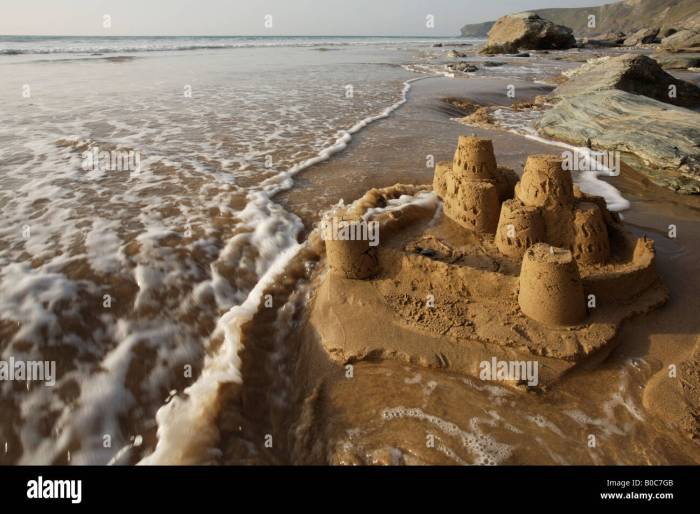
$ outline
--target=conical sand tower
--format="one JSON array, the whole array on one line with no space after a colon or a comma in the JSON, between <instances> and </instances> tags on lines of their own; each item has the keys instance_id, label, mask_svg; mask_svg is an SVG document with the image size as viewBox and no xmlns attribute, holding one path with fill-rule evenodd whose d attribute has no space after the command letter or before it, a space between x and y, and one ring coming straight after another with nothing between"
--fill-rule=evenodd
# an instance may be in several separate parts
<instances>
[{"instance_id":1,"label":"conical sand tower","mask_svg":"<svg viewBox=\"0 0 700 514\"><path fill-rule=\"evenodd\" d=\"M496 244L500 252L509 257L518 259L522 257L525 251L534 244L545 240L545 225L539 209L527 206L515 199L509 199L502 204L496 236Z\"/></svg>"},{"instance_id":2,"label":"conical sand tower","mask_svg":"<svg viewBox=\"0 0 700 514\"><path fill-rule=\"evenodd\" d=\"M521 180L515 187L515 196L523 205L538 208L545 225L545 237L544 241L557 247L568 248L572 241L573 213L573 206L574 202L572 178L569 172L563 169L563 158L553 155L532 155L527 159Z\"/></svg>"},{"instance_id":3,"label":"conical sand tower","mask_svg":"<svg viewBox=\"0 0 700 514\"><path fill-rule=\"evenodd\" d=\"M443 208L446 215L462 226L477 233L495 233L498 223L501 201L512 197L514 184L517 177L512 170L497 167L492 141L472 136L460 136L454 158L452 162L442 162L437 164L433 183L435 192L443 201Z\"/></svg>"}]
</instances>

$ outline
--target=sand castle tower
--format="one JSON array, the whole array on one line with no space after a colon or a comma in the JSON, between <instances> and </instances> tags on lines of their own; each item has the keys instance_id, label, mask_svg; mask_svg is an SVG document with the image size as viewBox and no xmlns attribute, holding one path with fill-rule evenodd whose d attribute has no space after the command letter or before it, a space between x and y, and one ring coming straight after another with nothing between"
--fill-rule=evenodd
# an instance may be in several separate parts
<instances>
[{"instance_id":1,"label":"sand castle tower","mask_svg":"<svg viewBox=\"0 0 700 514\"><path fill-rule=\"evenodd\" d=\"M608 233L602 212L599 206L594 203L584 202L579 202L575 210L573 253L577 262L584 264L597 264L604 263L610 258L610 246Z\"/></svg>"},{"instance_id":2,"label":"sand castle tower","mask_svg":"<svg viewBox=\"0 0 700 514\"><path fill-rule=\"evenodd\" d=\"M583 287L576 262L569 250L552 247L544 243L537 243L529 248L524 255L521 269L518 302L523 313L535 320L548 325L571 325L582 322L587 314Z\"/></svg>"},{"instance_id":3,"label":"sand castle tower","mask_svg":"<svg viewBox=\"0 0 700 514\"><path fill-rule=\"evenodd\" d=\"M334 218L325 220L321 228L321 235L325 242L326 255L331 273L336 276L354 280L364 280L374 277L379 271L378 246L372 244L371 238L367 237L369 224L361 219L338 219Z\"/></svg>"},{"instance_id":4,"label":"sand castle tower","mask_svg":"<svg viewBox=\"0 0 700 514\"><path fill-rule=\"evenodd\" d=\"M515 196L523 205L538 208L545 225L545 241L554 246L566 248L570 247L573 235L573 210L574 198L571 174L563 169L563 158L555 155L533 155L528 157L521 180L515 187Z\"/></svg>"},{"instance_id":5,"label":"sand castle tower","mask_svg":"<svg viewBox=\"0 0 700 514\"><path fill-rule=\"evenodd\" d=\"M563 168L563 157L555 155L532 155L527 160L522 178L514 187L515 199L503 204L495 241L500 253L513 258L522 258L528 247L537 242L544 242L556 247L569 249L578 265L592 265L606 263L610 256L610 246L606 220L613 220L602 199L588 196L573 186L571 174Z\"/></svg>"},{"instance_id":6,"label":"sand castle tower","mask_svg":"<svg viewBox=\"0 0 700 514\"><path fill-rule=\"evenodd\" d=\"M444 212L450 218L462 226L477 233L495 233L498 223L501 202L513 196L513 189L516 175L510 169L498 168L491 140L479 138L475 136L460 136L452 162L442 162L437 164L433 184L436 194L442 199Z\"/></svg>"},{"instance_id":7,"label":"sand castle tower","mask_svg":"<svg viewBox=\"0 0 700 514\"><path fill-rule=\"evenodd\" d=\"M545 225L539 209L527 206L515 199L509 199L502 204L496 236L496 245L500 252L506 256L518 259L522 257L527 249L534 244L545 240Z\"/></svg>"}]
</instances>

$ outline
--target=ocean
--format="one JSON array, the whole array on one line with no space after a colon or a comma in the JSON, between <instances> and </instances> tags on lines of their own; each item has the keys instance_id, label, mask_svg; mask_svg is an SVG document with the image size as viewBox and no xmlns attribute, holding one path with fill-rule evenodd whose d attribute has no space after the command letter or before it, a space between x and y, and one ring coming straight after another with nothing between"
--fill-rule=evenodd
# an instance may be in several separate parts
<instances>
[{"instance_id":1,"label":"ocean","mask_svg":"<svg viewBox=\"0 0 700 514\"><path fill-rule=\"evenodd\" d=\"M401 66L421 61L434 41L418 38L303 38L171 37L159 38L0 37L0 101L3 113L0 134L0 346L3 358L57 361L56 386L8 381L0 383L2 462L98 464L135 461L154 439L156 410L200 375L206 353L223 338L221 319L234 308L244 304L264 276L297 247L303 227L298 218L273 201L275 194L293 186L294 174L344 148L356 132L400 106L415 74Z\"/></svg>"}]
</instances>

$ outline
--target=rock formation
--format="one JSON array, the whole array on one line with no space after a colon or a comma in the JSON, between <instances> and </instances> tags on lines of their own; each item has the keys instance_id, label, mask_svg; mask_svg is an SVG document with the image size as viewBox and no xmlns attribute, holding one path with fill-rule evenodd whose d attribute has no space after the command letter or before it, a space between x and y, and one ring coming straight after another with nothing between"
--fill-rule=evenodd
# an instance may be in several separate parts
<instances>
[{"instance_id":1,"label":"rock formation","mask_svg":"<svg viewBox=\"0 0 700 514\"><path fill-rule=\"evenodd\" d=\"M585 64L571 75L571 79L557 88L555 95L564 97L614 89L655 99L659 101L679 106L692 108L700 106L700 88L691 83L677 79L664 71L655 60L645 55L630 53L615 57L605 57Z\"/></svg>"},{"instance_id":2,"label":"rock formation","mask_svg":"<svg viewBox=\"0 0 700 514\"><path fill-rule=\"evenodd\" d=\"M612 32L593 37L587 38L583 38L581 42L581 46L592 47L613 47L621 45L625 42L626 37L624 33L620 32Z\"/></svg>"},{"instance_id":3,"label":"rock formation","mask_svg":"<svg viewBox=\"0 0 700 514\"><path fill-rule=\"evenodd\" d=\"M623 44L626 46L635 46L643 44L650 44L655 42L660 30L657 26L654 28L647 28L641 29L628 37L624 40Z\"/></svg>"},{"instance_id":4,"label":"rock formation","mask_svg":"<svg viewBox=\"0 0 700 514\"><path fill-rule=\"evenodd\" d=\"M700 68L700 52L695 53L657 53L652 56L659 64L663 69L679 69Z\"/></svg>"},{"instance_id":5,"label":"rock formation","mask_svg":"<svg viewBox=\"0 0 700 514\"><path fill-rule=\"evenodd\" d=\"M664 72L654 60L643 55L627 54L617 57L607 57L589 62L574 72L568 81L557 88L550 97L556 103L552 109L546 110L536 126L540 132L547 137L581 146L591 144L593 148L620 151L643 173L656 183L684 193L700 193L700 148L697 143L700 139L700 113L684 108L700 106L700 89L692 84L679 80Z\"/></svg>"},{"instance_id":6,"label":"rock formation","mask_svg":"<svg viewBox=\"0 0 700 514\"><path fill-rule=\"evenodd\" d=\"M526 12L502 17L498 20L490 31L486 47L481 51L486 54L509 53L516 53L521 49L567 49L575 46L576 42L571 29L553 23L540 17L536 13Z\"/></svg>"},{"instance_id":7,"label":"rock formation","mask_svg":"<svg viewBox=\"0 0 700 514\"><path fill-rule=\"evenodd\" d=\"M473 72L478 71L478 67L472 64L464 62L460 62L456 63L450 63L445 66L450 71L454 72L469 73Z\"/></svg>"},{"instance_id":8,"label":"rock formation","mask_svg":"<svg viewBox=\"0 0 700 514\"><path fill-rule=\"evenodd\" d=\"M696 52L700 50L700 29L696 28L697 29L689 29L681 30L663 39L661 43L661 48L666 51L673 52L693 51Z\"/></svg>"}]
</instances>

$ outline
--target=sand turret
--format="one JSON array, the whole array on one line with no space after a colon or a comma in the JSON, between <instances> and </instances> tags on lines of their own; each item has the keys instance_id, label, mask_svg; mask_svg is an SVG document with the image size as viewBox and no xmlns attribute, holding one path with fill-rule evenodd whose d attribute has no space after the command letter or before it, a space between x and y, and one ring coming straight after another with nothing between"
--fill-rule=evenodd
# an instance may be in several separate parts
<instances>
[{"instance_id":1,"label":"sand turret","mask_svg":"<svg viewBox=\"0 0 700 514\"><path fill-rule=\"evenodd\" d=\"M534 207L525 206L516 199L509 199L502 204L496 237L496 244L500 252L507 256L520 259L528 248L534 244L545 240L545 226L539 210Z\"/></svg>"},{"instance_id":2,"label":"sand turret","mask_svg":"<svg viewBox=\"0 0 700 514\"><path fill-rule=\"evenodd\" d=\"M523 313L535 320L548 325L571 325L581 323L586 318L586 308L584 290L577 266L570 251L553 247L544 243L537 243L528 249L523 258L519 282L519 291L518 302Z\"/></svg>"},{"instance_id":3,"label":"sand turret","mask_svg":"<svg viewBox=\"0 0 700 514\"><path fill-rule=\"evenodd\" d=\"M325 243L327 261L332 274L348 279L363 280L371 278L379 272L378 247L378 241L371 232L379 227L376 225L370 225L366 222L356 219L347 220L343 219L337 220L325 220L322 229L322 237Z\"/></svg>"},{"instance_id":4,"label":"sand turret","mask_svg":"<svg viewBox=\"0 0 700 514\"><path fill-rule=\"evenodd\" d=\"M498 223L501 200L513 197L514 174L511 170L497 167L492 141L474 136L460 136L452 162L441 162L436 165L434 180L434 190L443 201L444 212L450 218L462 226L478 233L495 233Z\"/></svg>"},{"instance_id":5,"label":"sand turret","mask_svg":"<svg viewBox=\"0 0 700 514\"><path fill-rule=\"evenodd\" d=\"M462 181L456 187L452 202L444 206L447 215L462 226L478 233L495 233L499 218L500 204L496 187L493 183L486 181Z\"/></svg>"},{"instance_id":6,"label":"sand turret","mask_svg":"<svg viewBox=\"0 0 700 514\"><path fill-rule=\"evenodd\" d=\"M597 204L586 202L580 202L575 209L574 228L575 235L573 247L573 253L574 257L579 264L597 264L604 263L610 258L610 246L607 228L601 210Z\"/></svg>"},{"instance_id":7,"label":"sand turret","mask_svg":"<svg viewBox=\"0 0 700 514\"><path fill-rule=\"evenodd\" d=\"M453 163L453 170L463 176L471 180L492 180L497 171L497 165L492 142L491 140L470 136L460 136L458 142L458 146L455 152Z\"/></svg>"},{"instance_id":8,"label":"sand turret","mask_svg":"<svg viewBox=\"0 0 700 514\"><path fill-rule=\"evenodd\" d=\"M563 158L555 155L531 155L525 164L523 176L515 189L516 197L527 206L551 208L566 207L573 204L573 186L571 174L563 169Z\"/></svg>"}]
</instances>

